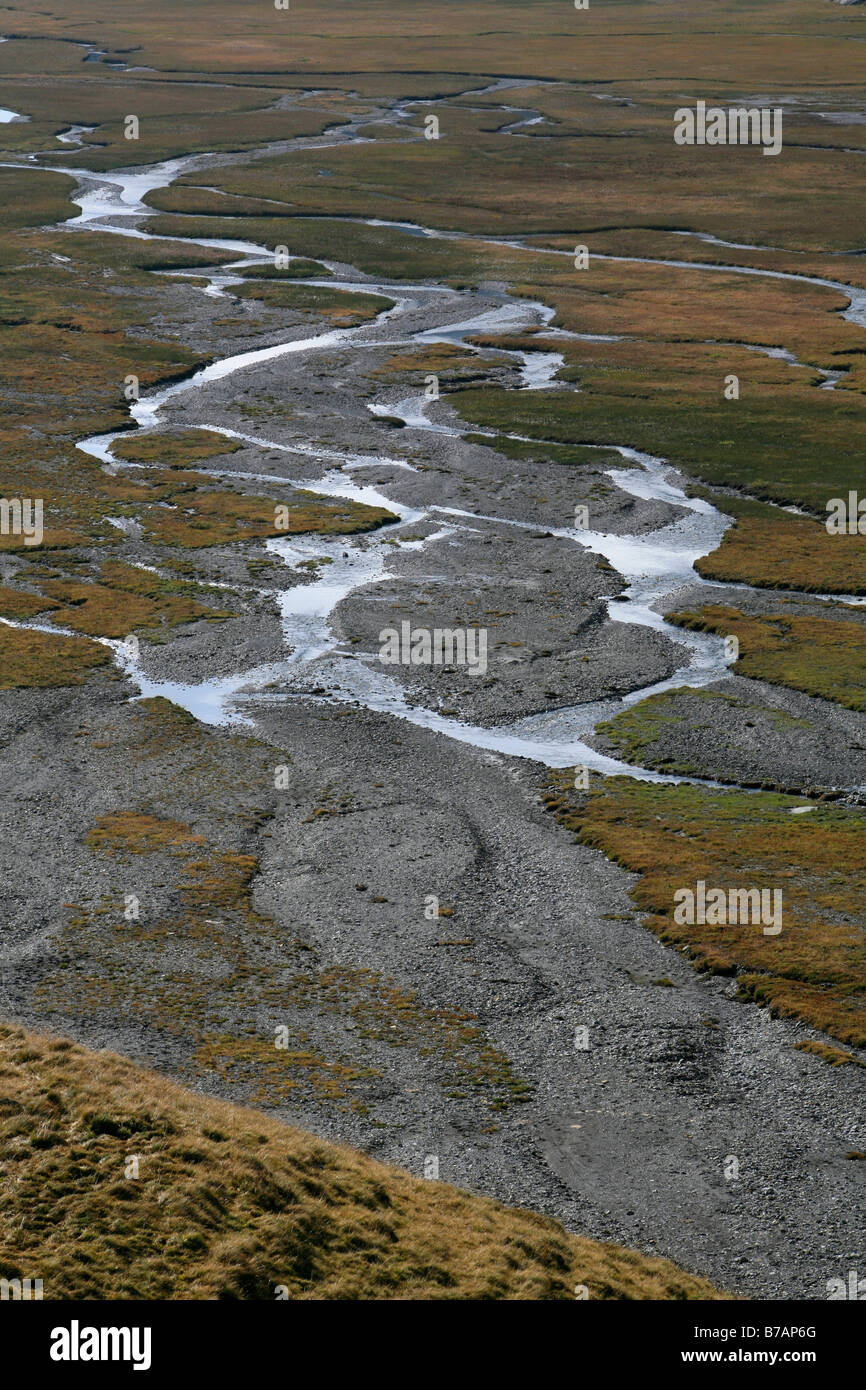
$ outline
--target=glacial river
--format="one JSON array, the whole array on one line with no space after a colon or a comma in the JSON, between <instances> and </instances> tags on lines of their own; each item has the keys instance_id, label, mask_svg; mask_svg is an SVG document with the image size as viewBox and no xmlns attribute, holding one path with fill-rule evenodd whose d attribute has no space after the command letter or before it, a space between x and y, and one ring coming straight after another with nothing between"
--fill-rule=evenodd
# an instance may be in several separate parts
<instances>
[{"instance_id":1,"label":"glacial river","mask_svg":"<svg viewBox=\"0 0 866 1390\"><path fill-rule=\"evenodd\" d=\"M458 529L480 530L487 523L538 529L507 517L481 515L433 505L425 510L407 508L357 478L365 467L386 463L410 469L406 460L283 443L230 430L201 418L200 426L291 456L320 459L327 468L321 480L293 480L322 494L390 509L399 522L362 537L273 538L267 550L291 567L316 556L332 560L314 582L273 594L280 607L286 651L283 660L196 684L151 680L126 644L103 639L143 695L164 695L206 723L254 723L256 703L275 703L326 685L330 700L354 702L436 731L458 741L555 766L581 764L593 770L661 782L692 780L655 773L600 754L584 742L598 723L650 695L682 685L700 687L730 676L722 638L670 627L660 614L683 585L702 586L714 597L719 587L698 577L693 562L717 548L731 519L703 500L685 496L680 475L664 460L615 443L600 447L620 453L624 467L606 470L616 486L633 497L670 503L685 511L679 519L641 537L570 528L544 528L567 545L579 545L605 557L627 582L625 593L607 604L612 621L651 627L683 647L683 665L668 679L633 691L624 696L538 714L503 728L481 728L408 702L401 688L378 663L341 651L329 621L336 606L355 589L392 577L393 548L431 548ZM310 282L388 295L395 303L372 323L301 337L219 359L184 380L148 393L129 407L138 429L152 430L176 396L201 393L208 384L289 354L314 354L336 347L406 346L439 341L464 344L474 334L515 333L550 322L551 308L522 298L478 310L476 292L432 285L348 280L341 278ZM220 249L238 254L234 264L186 273L207 279L207 295L227 296L251 266L272 263L273 251L254 242L232 238L154 237L137 224L152 213L143 196L216 157L198 155L135 169L102 173L44 165L75 177L79 217L63 225L99 232ZM658 264L700 272L765 276L835 289L850 300L841 316L866 326L866 292L818 278L749 267L605 256L604 260ZM407 427L459 436L462 431L448 421L429 419L426 397L414 395L400 401L372 404L371 412L401 418ZM563 358L551 351L510 353L519 364L524 390L551 386ZM454 299L454 321L400 337L401 318L425 304L444 300ZM114 433L83 439L77 446L112 469L126 467L110 453ZM360 139L350 124L334 135L286 142L280 148L321 147ZM373 225L401 226L415 235L459 239L464 235L419 226L371 221ZM423 540L401 540L401 532L423 521L435 522L435 531ZM220 476L272 482L274 476L224 469L201 470ZM519 238L490 238L491 243L521 248ZM825 372L823 387L832 389L837 375ZM570 254L524 247L534 254ZM792 360L781 350L756 348ZM263 690L277 681L280 693Z\"/></svg>"}]
</instances>

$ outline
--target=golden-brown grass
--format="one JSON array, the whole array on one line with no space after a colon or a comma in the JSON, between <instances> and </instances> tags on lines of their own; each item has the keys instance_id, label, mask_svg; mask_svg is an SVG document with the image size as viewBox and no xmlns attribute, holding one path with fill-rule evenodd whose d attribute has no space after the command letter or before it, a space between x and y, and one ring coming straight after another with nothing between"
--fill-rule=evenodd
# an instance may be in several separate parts
<instances>
[{"instance_id":1,"label":"golden-brown grass","mask_svg":"<svg viewBox=\"0 0 866 1390\"><path fill-rule=\"evenodd\" d=\"M15 620L26 620L39 613L47 612L58 606L54 601L42 598L29 592L12 588L3 584L0 588L0 616Z\"/></svg>"},{"instance_id":2,"label":"golden-brown grass","mask_svg":"<svg viewBox=\"0 0 866 1390\"><path fill-rule=\"evenodd\" d=\"M733 667L738 674L784 686L834 701L850 709L866 711L866 625L837 618L815 618L780 612L758 615L745 614L736 609L717 604L706 605L696 612L682 611L666 615L667 621L684 628L738 637L740 654Z\"/></svg>"},{"instance_id":3,"label":"golden-brown grass","mask_svg":"<svg viewBox=\"0 0 866 1390\"><path fill-rule=\"evenodd\" d=\"M93 669L107 665L111 660L110 652L104 647L88 640L44 633L40 631L13 628L0 624L0 689L27 687L57 687L81 684Z\"/></svg>"},{"instance_id":4,"label":"golden-brown grass","mask_svg":"<svg viewBox=\"0 0 866 1390\"><path fill-rule=\"evenodd\" d=\"M760 587L797 589L817 592L859 594L866 593L866 537L845 534L830 535L823 523L811 519L775 513L772 517L741 515L726 532L719 548L696 562L695 568L704 578L726 582L745 583ZM716 499L723 508L726 502Z\"/></svg>"},{"instance_id":5,"label":"golden-brown grass","mask_svg":"<svg viewBox=\"0 0 866 1390\"><path fill-rule=\"evenodd\" d=\"M816 1040L804 1040L793 1045L795 1049L818 1057L823 1061L832 1066L856 1065L862 1067L866 1067L866 1062L851 1054L835 1048Z\"/></svg>"},{"instance_id":6,"label":"golden-brown grass","mask_svg":"<svg viewBox=\"0 0 866 1390\"><path fill-rule=\"evenodd\" d=\"M397 520L396 515L384 509L349 500L331 499L303 490L292 491L285 502L228 491L195 491L183 498L183 509L172 511L152 509L141 519L147 536L158 543L194 548L221 545L238 541L291 534L349 534L377 528Z\"/></svg>"},{"instance_id":7,"label":"golden-brown grass","mask_svg":"<svg viewBox=\"0 0 866 1390\"><path fill-rule=\"evenodd\" d=\"M258 301L271 308L293 310L322 317L337 328L354 327L371 320L393 305L393 301L383 296L359 291L348 291L307 284L303 281L297 284L280 280L257 277L250 283L236 287L234 293L240 298Z\"/></svg>"},{"instance_id":8,"label":"golden-brown grass","mask_svg":"<svg viewBox=\"0 0 866 1390\"><path fill-rule=\"evenodd\" d=\"M767 1005L774 1014L797 1017L844 1043L866 1047L866 945L862 909L866 878L862 860L863 816L858 810L818 804L808 816L792 816L789 811L803 800L773 793L722 792L688 785L661 786L621 777L607 779L603 789L581 800L573 791L573 775L568 770L551 773L546 804L560 822L575 831L579 840L598 848L641 877L632 892L650 927L664 941L684 946L700 970L737 975L741 994ZM783 927L779 935L764 935L760 924L681 924L674 921L675 890L686 887L694 891L698 879L715 888L782 889Z\"/></svg>"},{"instance_id":9,"label":"golden-brown grass","mask_svg":"<svg viewBox=\"0 0 866 1390\"><path fill-rule=\"evenodd\" d=\"M155 635L168 627L202 618L219 621L229 616L227 610L214 610L188 598L169 592L170 585L156 576L116 560L102 565L99 582L70 579L51 579L44 581L41 589L53 599L51 619L59 625L88 635L119 638L138 630L153 630Z\"/></svg>"},{"instance_id":10,"label":"golden-brown grass","mask_svg":"<svg viewBox=\"0 0 866 1390\"><path fill-rule=\"evenodd\" d=\"M524 73L569 80L616 76L640 81L647 76L647 48L652 44L662 82L674 83L674 74L686 73L692 82L736 84L735 90L764 91L785 80L857 82L863 73L858 44L847 40L862 34L862 20L855 10L827 10L813 0L779 0L770 8L737 0L705 0L698 9L688 10L674 0L594 5L579 13L555 0L538 0L530 6L515 0L441 0L434 11L419 11L416 5L375 0L338 0L324 8L311 0L293 0L289 12L276 12L272 6L239 7L235 0L210 0L207 25L189 25L174 0L154 0L144 9L117 6L116 0L67 0L61 11L33 6L15 12L15 33L74 38L96 33L103 48L182 77L185 72L217 71L242 74L316 74L467 73ZM7 59L10 72L21 70L18 52Z\"/></svg>"},{"instance_id":11,"label":"golden-brown grass","mask_svg":"<svg viewBox=\"0 0 866 1390\"><path fill-rule=\"evenodd\" d=\"M110 451L117 457L127 460L173 468L185 468L190 464L237 452L242 446L239 442L205 427L185 430L162 431L155 433L144 433L136 431L114 440Z\"/></svg>"},{"instance_id":12,"label":"golden-brown grass","mask_svg":"<svg viewBox=\"0 0 866 1390\"><path fill-rule=\"evenodd\" d=\"M0 1159L6 1179L0 1189L0 1277L42 1278L46 1299L484 1299L571 1299L582 1284L591 1298L708 1299L724 1297L706 1283L663 1260L567 1234L555 1221L403 1173L242 1108L196 1095L105 1051L97 1054L63 1040L0 1025Z\"/></svg>"}]
</instances>

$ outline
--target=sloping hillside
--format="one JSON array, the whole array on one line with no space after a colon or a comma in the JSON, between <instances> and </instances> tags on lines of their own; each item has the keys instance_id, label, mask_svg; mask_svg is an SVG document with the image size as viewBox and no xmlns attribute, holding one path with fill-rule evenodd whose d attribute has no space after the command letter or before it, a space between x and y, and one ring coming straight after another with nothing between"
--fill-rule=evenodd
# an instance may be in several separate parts
<instances>
[{"instance_id":1,"label":"sloping hillside","mask_svg":"<svg viewBox=\"0 0 866 1390\"><path fill-rule=\"evenodd\" d=\"M569 1299L584 1284L591 1298L700 1299L719 1297L710 1285L659 1259L569 1235L555 1222L398 1171L274 1122L259 1113L195 1095L110 1053L94 1053L69 1042L3 1025L0 1041L0 1277L42 1278L45 1298L112 1299L323 1299L444 1298Z\"/></svg>"}]
</instances>

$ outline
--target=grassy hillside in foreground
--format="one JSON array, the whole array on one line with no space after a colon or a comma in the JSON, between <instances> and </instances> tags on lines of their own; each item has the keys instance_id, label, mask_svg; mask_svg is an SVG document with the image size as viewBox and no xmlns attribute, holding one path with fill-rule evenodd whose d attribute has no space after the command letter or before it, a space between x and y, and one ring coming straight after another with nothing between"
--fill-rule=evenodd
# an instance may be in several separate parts
<instances>
[{"instance_id":1,"label":"grassy hillside in foreground","mask_svg":"<svg viewBox=\"0 0 866 1390\"><path fill-rule=\"evenodd\" d=\"M660 1259L569 1235L555 1221L406 1174L247 1110L196 1095L107 1052L95 1054L69 1042L0 1025L0 1277L42 1278L47 1299L275 1299L280 1285L291 1299L569 1299L585 1284L591 1298L708 1299L724 1297L705 1282Z\"/></svg>"}]
</instances>

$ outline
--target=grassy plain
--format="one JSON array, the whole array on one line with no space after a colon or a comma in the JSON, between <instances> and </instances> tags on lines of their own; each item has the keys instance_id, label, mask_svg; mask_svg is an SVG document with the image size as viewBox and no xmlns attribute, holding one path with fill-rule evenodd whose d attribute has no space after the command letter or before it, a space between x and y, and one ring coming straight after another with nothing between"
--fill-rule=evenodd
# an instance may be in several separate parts
<instances>
[{"instance_id":1,"label":"grassy plain","mask_svg":"<svg viewBox=\"0 0 866 1390\"><path fill-rule=\"evenodd\" d=\"M0 628L0 689L68 686L81 684L92 671L110 665L110 653L104 648L94 643L68 637L48 635L41 631L17 629L2 624Z\"/></svg>"},{"instance_id":2,"label":"grassy plain","mask_svg":"<svg viewBox=\"0 0 866 1390\"><path fill-rule=\"evenodd\" d=\"M746 583L759 587L857 595L866 592L866 547L861 536L831 535L821 521L793 515L739 498L705 493L723 510L735 517L735 524L727 530L718 549L697 561L695 568L706 579L736 583Z\"/></svg>"}]
</instances>

